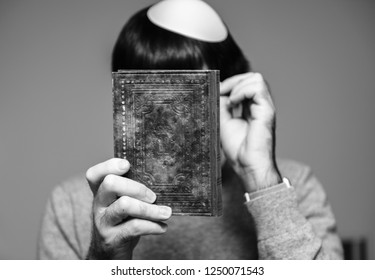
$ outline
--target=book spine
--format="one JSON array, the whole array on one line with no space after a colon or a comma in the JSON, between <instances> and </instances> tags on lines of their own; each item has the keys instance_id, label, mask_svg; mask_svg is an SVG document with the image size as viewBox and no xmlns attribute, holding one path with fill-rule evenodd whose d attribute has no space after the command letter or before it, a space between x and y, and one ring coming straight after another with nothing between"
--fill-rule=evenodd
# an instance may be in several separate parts
<instances>
[{"instance_id":1,"label":"book spine","mask_svg":"<svg viewBox=\"0 0 375 280\"><path fill-rule=\"evenodd\" d=\"M222 199L221 190L222 186L221 175L220 143L220 92L218 92L219 88L219 71L213 71L208 74L211 76L209 80L210 82L209 87L210 97L210 106L213 106L210 110L212 118L212 145L211 144L212 152L211 160L212 168L212 177L211 186L213 206L212 209L212 216L222 216Z\"/></svg>"}]
</instances>

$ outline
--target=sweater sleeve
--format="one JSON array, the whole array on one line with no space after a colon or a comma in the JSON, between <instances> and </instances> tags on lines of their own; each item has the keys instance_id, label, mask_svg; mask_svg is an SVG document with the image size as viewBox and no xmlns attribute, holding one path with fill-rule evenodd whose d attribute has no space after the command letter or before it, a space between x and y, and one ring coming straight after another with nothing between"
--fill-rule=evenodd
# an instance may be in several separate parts
<instances>
[{"instance_id":1,"label":"sweater sleeve","mask_svg":"<svg viewBox=\"0 0 375 280\"><path fill-rule=\"evenodd\" d=\"M74 217L72 203L69 195L61 187L57 187L52 193L47 203L39 236L37 252L38 256L38 259L68 259L72 260L76 259L80 259L79 254L79 243L76 234L73 221Z\"/></svg>"},{"instance_id":2,"label":"sweater sleeve","mask_svg":"<svg viewBox=\"0 0 375 280\"><path fill-rule=\"evenodd\" d=\"M260 259L342 259L343 254L341 242L336 231L336 224L335 219L323 188L319 182L308 167L304 167L301 172L299 178L292 180L293 187L289 188L285 184L275 187L273 191L269 191L262 194L257 194L255 198L245 204L252 215L256 226L258 241L258 251Z\"/></svg>"}]
</instances>

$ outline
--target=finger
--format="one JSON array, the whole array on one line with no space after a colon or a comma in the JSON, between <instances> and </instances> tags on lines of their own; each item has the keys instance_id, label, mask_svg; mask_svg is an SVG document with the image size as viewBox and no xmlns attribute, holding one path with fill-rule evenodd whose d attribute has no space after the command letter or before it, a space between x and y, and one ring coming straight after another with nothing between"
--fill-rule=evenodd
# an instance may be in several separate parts
<instances>
[{"instance_id":1,"label":"finger","mask_svg":"<svg viewBox=\"0 0 375 280\"><path fill-rule=\"evenodd\" d=\"M272 107L273 106L273 102L271 97L267 89L262 85L257 84L257 85L252 84L248 84L235 92L229 97L230 106L236 106L247 100L251 101L253 103L263 106L268 106Z\"/></svg>"},{"instance_id":2,"label":"finger","mask_svg":"<svg viewBox=\"0 0 375 280\"><path fill-rule=\"evenodd\" d=\"M273 103L272 99L267 88L266 84L258 79L255 81L253 76L252 78L242 82L233 89L229 98L230 105L229 106L233 108L232 113L233 117L245 117L247 119L270 119L272 116L275 109ZM241 106L245 106L243 108L244 113L240 112L235 116L235 112L238 111Z\"/></svg>"},{"instance_id":3,"label":"finger","mask_svg":"<svg viewBox=\"0 0 375 280\"><path fill-rule=\"evenodd\" d=\"M105 214L103 218L108 225L117 225L130 216L131 217L139 218L148 220L157 221L164 221L170 218L172 213L171 207L166 206L160 206L153 204L146 203L136 199L126 196L122 196L114 202L106 209Z\"/></svg>"},{"instance_id":4,"label":"finger","mask_svg":"<svg viewBox=\"0 0 375 280\"><path fill-rule=\"evenodd\" d=\"M168 227L165 223L161 222L157 222L135 218L128 221L115 227L114 230L117 231L119 236L122 236L121 240L127 240L127 239L139 236L146 235L152 235L150 234L158 235L162 234L166 232Z\"/></svg>"},{"instance_id":5,"label":"finger","mask_svg":"<svg viewBox=\"0 0 375 280\"><path fill-rule=\"evenodd\" d=\"M265 97L267 93L267 89L264 83L262 82L251 80L250 79L242 82L235 86L231 93L229 97L230 103L232 106L240 103L245 99L254 99L258 97L259 96L264 98ZM256 102L256 100L253 101Z\"/></svg>"},{"instance_id":6,"label":"finger","mask_svg":"<svg viewBox=\"0 0 375 280\"><path fill-rule=\"evenodd\" d=\"M229 102L229 98L225 96L220 96L220 122L223 123L232 118L230 110Z\"/></svg>"},{"instance_id":7,"label":"finger","mask_svg":"<svg viewBox=\"0 0 375 280\"><path fill-rule=\"evenodd\" d=\"M225 95L229 93L239 82L250 77L254 75L254 73L253 72L249 72L247 73L241 74L233 76L227 79L220 83L220 95Z\"/></svg>"},{"instance_id":8,"label":"finger","mask_svg":"<svg viewBox=\"0 0 375 280\"><path fill-rule=\"evenodd\" d=\"M238 103L236 107L235 105L232 109L232 117L235 118L241 118L243 113L243 107L242 103L239 103L239 105Z\"/></svg>"},{"instance_id":9,"label":"finger","mask_svg":"<svg viewBox=\"0 0 375 280\"><path fill-rule=\"evenodd\" d=\"M100 206L106 207L117 199L122 196L128 196L146 202L151 203L155 202L156 198L156 194L152 190L148 188L143 184L128 178L122 177L117 175L109 174L104 179L100 186L97 194L97 198Z\"/></svg>"},{"instance_id":10,"label":"finger","mask_svg":"<svg viewBox=\"0 0 375 280\"><path fill-rule=\"evenodd\" d=\"M86 173L86 178L93 192L96 193L98 187L104 178L106 176L110 174L121 175L125 173L129 170L130 166L129 162L127 160L118 158L113 158L111 159L106 161L98 164L88 169Z\"/></svg>"},{"instance_id":11,"label":"finger","mask_svg":"<svg viewBox=\"0 0 375 280\"><path fill-rule=\"evenodd\" d=\"M244 87L242 90L238 91L234 94L229 97L229 105L230 107L234 107L242 103L244 100L249 99L249 100L254 98L257 93L258 92L254 89L250 87Z\"/></svg>"}]
</instances>

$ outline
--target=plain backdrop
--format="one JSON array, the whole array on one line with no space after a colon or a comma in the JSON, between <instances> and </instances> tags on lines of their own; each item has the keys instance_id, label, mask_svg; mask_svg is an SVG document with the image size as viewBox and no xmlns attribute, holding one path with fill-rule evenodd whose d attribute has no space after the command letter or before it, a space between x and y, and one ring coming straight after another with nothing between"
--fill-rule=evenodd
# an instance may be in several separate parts
<instances>
[{"instance_id":1,"label":"plain backdrop","mask_svg":"<svg viewBox=\"0 0 375 280\"><path fill-rule=\"evenodd\" d=\"M113 45L121 28L131 14L155 1L148 0L96 1L88 0L16 0L0 2L0 227L0 259L32 259L36 257L37 236L46 200L54 185L73 175L84 171L90 166L113 156L110 56ZM374 161L375 79L375 1L367 0L273 0L209 0L210 4L217 9L232 30L233 35L251 61L254 70L262 72L270 84L277 108L277 156L291 158L310 164L325 187L337 219L340 234L345 237L370 239L370 257L374 259L375 211Z\"/></svg>"}]
</instances>

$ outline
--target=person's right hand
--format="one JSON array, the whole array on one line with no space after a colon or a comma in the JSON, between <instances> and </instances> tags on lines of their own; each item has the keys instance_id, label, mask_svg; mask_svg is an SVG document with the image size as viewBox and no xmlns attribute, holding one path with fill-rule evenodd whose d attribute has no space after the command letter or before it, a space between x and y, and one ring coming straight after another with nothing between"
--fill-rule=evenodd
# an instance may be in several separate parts
<instances>
[{"instance_id":1,"label":"person's right hand","mask_svg":"<svg viewBox=\"0 0 375 280\"><path fill-rule=\"evenodd\" d=\"M171 208L166 206L160 206L152 204L156 199L155 193L144 185L140 183L121 176L129 171L130 165L127 160L114 158L98 164L88 169L86 173L86 178L94 195L93 206L93 224L91 245L87 257L89 259L131 259L133 250L138 241L140 236L152 234L162 234L166 232L167 226L164 222L171 217Z\"/></svg>"}]
</instances>

